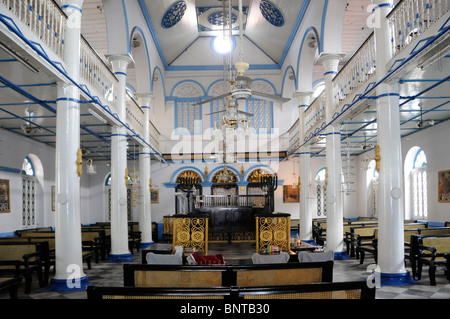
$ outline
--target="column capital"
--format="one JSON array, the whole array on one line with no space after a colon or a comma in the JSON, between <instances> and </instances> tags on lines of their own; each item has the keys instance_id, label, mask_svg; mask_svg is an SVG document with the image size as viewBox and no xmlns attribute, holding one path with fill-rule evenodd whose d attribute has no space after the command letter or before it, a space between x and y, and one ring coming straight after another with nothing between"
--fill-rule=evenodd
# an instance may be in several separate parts
<instances>
[{"instance_id":1,"label":"column capital","mask_svg":"<svg viewBox=\"0 0 450 319\"><path fill-rule=\"evenodd\" d=\"M140 105L141 106L150 106L150 104L154 99L155 98L153 92L148 92L142 93L138 92L134 95L139 99Z\"/></svg>"},{"instance_id":2,"label":"column capital","mask_svg":"<svg viewBox=\"0 0 450 319\"><path fill-rule=\"evenodd\" d=\"M294 97L299 98L306 96L310 96L315 92L311 91L298 91L294 92Z\"/></svg>"},{"instance_id":3,"label":"column capital","mask_svg":"<svg viewBox=\"0 0 450 319\"><path fill-rule=\"evenodd\" d=\"M134 61L132 57L129 53L125 54L118 54L106 55L106 57L111 64L113 69L114 74L115 73L119 72L127 74L126 73L127 68L130 63L134 63Z\"/></svg>"},{"instance_id":4,"label":"column capital","mask_svg":"<svg viewBox=\"0 0 450 319\"><path fill-rule=\"evenodd\" d=\"M296 97L298 102L298 106L300 107L304 107L309 106L310 99L313 93L313 91L298 91L294 92L294 97Z\"/></svg>"},{"instance_id":5,"label":"column capital","mask_svg":"<svg viewBox=\"0 0 450 319\"><path fill-rule=\"evenodd\" d=\"M337 73L338 65L339 61L345 56L345 53L332 53L322 52L319 56L316 62L322 64L324 68L324 75L331 74L328 72L331 72L335 74Z\"/></svg>"}]
</instances>

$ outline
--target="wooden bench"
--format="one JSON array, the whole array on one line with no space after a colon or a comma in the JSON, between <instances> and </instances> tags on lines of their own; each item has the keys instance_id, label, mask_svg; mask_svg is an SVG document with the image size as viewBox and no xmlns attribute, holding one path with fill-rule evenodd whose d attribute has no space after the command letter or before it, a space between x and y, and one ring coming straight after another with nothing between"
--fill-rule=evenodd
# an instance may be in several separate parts
<instances>
[{"instance_id":1,"label":"wooden bench","mask_svg":"<svg viewBox=\"0 0 450 319\"><path fill-rule=\"evenodd\" d=\"M242 287L263 286L286 285L290 285L310 283L321 282L331 282L333 278L333 261L328 261L324 262L293 263L279 264L268 264L246 265L233 265L229 266L232 270L233 276L233 280L236 286Z\"/></svg>"},{"instance_id":2,"label":"wooden bench","mask_svg":"<svg viewBox=\"0 0 450 319\"><path fill-rule=\"evenodd\" d=\"M14 241L0 241L0 274L12 274L17 277L22 276L25 278L25 293L27 294L31 293L32 275L35 271L37 274L40 287L44 287L43 274L42 272L43 266L41 262L42 257L41 244L37 243Z\"/></svg>"},{"instance_id":3,"label":"wooden bench","mask_svg":"<svg viewBox=\"0 0 450 319\"><path fill-rule=\"evenodd\" d=\"M351 231L347 233L344 241L347 245L347 252L351 257L356 256L356 258L360 260L361 265L363 262L360 257L360 252L366 253L368 252L373 254L376 260L377 254L377 245L378 239L376 238L378 234L374 229L373 233L370 228L378 229L378 226L368 224L363 226L355 227L356 230L351 229ZM427 223L407 223L403 225L405 233L406 232L411 229L411 233L418 232L418 229L427 229Z\"/></svg>"},{"instance_id":4,"label":"wooden bench","mask_svg":"<svg viewBox=\"0 0 450 319\"><path fill-rule=\"evenodd\" d=\"M228 267L223 265L207 266L163 265L133 264L124 264L124 286L139 287L165 287L169 288L216 287L230 286L233 284L230 280L229 271Z\"/></svg>"},{"instance_id":5,"label":"wooden bench","mask_svg":"<svg viewBox=\"0 0 450 319\"><path fill-rule=\"evenodd\" d=\"M450 254L444 254L444 258L446 259L446 265L445 270L446 268L445 272L447 280L450 282Z\"/></svg>"},{"instance_id":6,"label":"wooden bench","mask_svg":"<svg viewBox=\"0 0 450 319\"><path fill-rule=\"evenodd\" d=\"M357 248L366 245L371 245L373 241L375 235L375 231L379 227L372 225L366 225L362 226L350 227L350 232L347 232L344 241L347 246L347 252L351 257L355 257L359 260L359 252L362 250Z\"/></svg>"},{"instance_id":7,"label":"wooden bench","mask_svg":"<svg viewBox=\"0 0 450 319\"><path fill-rule=\"evenodd\" d=\"M430 285L435 286L436 284L435 274L437 266L446 266L446 260L445 256L450 253L450 234L444 234L440 235L413 235L411 245L411 253L414 257L414 265L417 261L417 271L414 266L413 270L413 275L415 279L420 280L423 266L425 264L429 265L428 274L429 272Z\"/></svg>"},{"instance_id":8,"label":"wooden bench","mask_svg":"<svg viewBox=\"0 0 450 319\"><path fill-rule=\"evenodd\" d=\"M282 286L246 288L238 287L239 298L242 299L375 299L375 287L369 287L366 281L350 281L348 282L329 282Z\"/></svg>"},{"instance_id":9,"label":"wooden bench","mask_svg":"<svg viewBox=\"0 0 450 319\"><path fill-rule=\"evenodd\" d=\"M19 277L10 277L0 276L0 291L8 290L9 291L10 299L17 299L17 294L18 288L23 278Z\"/></svg>"},{"instance_id":10,"label":"wooden bench","mask_svg":"<svg viewBox=\"0 0 450 319\"><path fill-rule=\"evenodd\" d=\"M124 286L141 287L181 287L186 288L191 287L224 287L239 286L243 287L258 286L266 286L320 282L331 282L333 277L333 261L325 262L297 263L273 264L241 265L211 265L205 266L197 265L193 266L183 265L159 265L137 264L124 264Z\"/></svg>"},{"instance_id":11,"label":"wooden bench","mask_svg":"<svg viewBox=\"0 0 450 319\"><path fill-rule=\"evenodd\" d=\"M87 294L87 299L91 300L94 299L142 299L216 299L231 299L231 295L232 291L231 288L218 287L208 288L162 288L140 287L116 287L88 286L86 290Z\"/></svg>"},{"instance_id":12,"label":"wooden bench","mask_svg":"<svg viewBox=\"0 0 450 319\"><path fill-rule=\"evenodd\" d=\"M267 287L223 287L201 288L163 288L141 287L104 287L88 286L86 290L88 300L99 299L231 299L235 300L264 299L375 299L376 289L368 286L366 281L349 281L347 282L329 282L293 285L279 285Z\"/></svg>"},{"instance_id":13,"label":"wooden bench","mask_svg":"<svg viewBox=\"0 0 450 319\"><path fill-rule=\"evenodd\" d=\"M42 231L34 231L30 232L20 232L21 237L30 239L29 241L37 242L42 241L47 241L49 244L49 253L50 265L54 265L55 261L55 231L50 232ZM82 257L84 262L86 262L89 269L91 269L91 260L94 254L93 249L90 242L86 241L87 242L82 243L83 252ZM87 248L91 247L91 249Z\"/></svg>"}]
</instances>

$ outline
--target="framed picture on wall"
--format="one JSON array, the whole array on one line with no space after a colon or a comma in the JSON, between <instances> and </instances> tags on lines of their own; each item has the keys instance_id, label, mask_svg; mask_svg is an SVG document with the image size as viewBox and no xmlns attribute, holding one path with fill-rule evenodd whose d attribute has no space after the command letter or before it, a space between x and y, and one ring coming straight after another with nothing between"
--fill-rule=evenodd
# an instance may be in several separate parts
<instances>
[{"instance_id":1,"label":"framed picture on wall","mask_svg":"<svg viewBox=\"0 0 450 319\"><path fill-rule=\"evenodd\" d=\"M152 205L154 203L159 203L159 190L151 190L150 197L151 195L151 201Z\"/></svg>"},{"instance_id":2,"label":"framed picture on wall","mask_svg":"<svg viewBox=\"0 0 450 319\"><path fill-rule=\"evenodd\" d=\"M450 202L450 170L446 170L442 171L438 171L438 198L439 202Z\"/></svg>"},{"instance_id":3,"label":"framed picture on wall","mask_svg":"<svg viewBox=\"0 0 450 319\"><path fill-rule=\"evenodd\" d=\"M296 187L294 189L292 185L283 185L283 203L299 203L300 198L299 193L299 189L300 188Z\"/></svg>"},{"instance_id":4,"label":"framed picture on wall","mask_svg":"<svg viewBox=\"0 0 450 319\"><path fill-rule=\"evenodd\" d=\"M0 213L7 213L11 212L10 205L10 189L9 180L1 179L0 180Z\"/></svg>"},{"instance_id":5,"label":"framed picture on wall","mask_svg":"<svg viewBox=\"0 0 450 319\"><path fill-rule=\"evenodd\" d=\"M51 186L51 193L52 207L52 211L55 211L55 186Z\"/></svg>"}]
</instances>

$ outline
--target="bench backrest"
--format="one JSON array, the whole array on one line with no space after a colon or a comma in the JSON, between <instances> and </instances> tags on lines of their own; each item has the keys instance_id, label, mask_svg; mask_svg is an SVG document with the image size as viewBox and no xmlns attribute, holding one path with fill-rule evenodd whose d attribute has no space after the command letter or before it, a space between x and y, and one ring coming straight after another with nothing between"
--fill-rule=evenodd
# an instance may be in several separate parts
<instances>
[{"instance_id":1,"label":"bench backrest","mask_svg":"<svg viewBox=\"0 0 450 319\"><path fill-rule=\"evenodd\" d=\"M124 286L139 287L222 287L239 286L243 287L262 286L287 285L320 282L331 282L333 278L333 261L328 261L324 262L298 263L270 264L242 265L211 265L205 266L197 265L193 266L181 265L159 265L137 264L124 264Z\"/></svg>"},{"instance_id":2,"label":"bench backrest","mask_svg":"<svg viewBox=\"0 0 450 319\"><path fill-rule=\"evenodd\" d=\"M36 253L37 251L37 245L32 243L22 242L8 242L0 241L0 261L24 261L23 256L27 254ZM34 258L29 259L34 261Z\"/></svg>"},{"instance_id":3,"label":"bench backrest","mask_svg":"<svg viewBox=\"0 0 450 319\"><path fill-rule=\"evenodd\" d=\"M431 235L446 234L450 234L450 227L437 227L435 228L429 228L419 229L419 233L422 235Z\"/></svg>"},{"instance_id":4,"label":"bench backrest","mask_svg":"<svg viewBox=\"0 0 450 319\"><path fill-rule=\"evenodd\" d=\"M432 236L428 237L428 236L420 238L420 244L424 246L432 247L436 248L436 254L439 254L450 253L450 235L442 235L440 236Z\"/></svg>"},{"instance_id":5,"label":"bench backrest","mask_svg":"<svg viewBox=\"0 0 450 319\"><path fill-rule=\"evenodd\" d=\"M404 242L406 243L410 243L411 241L411 235L416 235L420 234L419 229L417 228L415 229L404 229Z\"/></svg>"},{"instance_id":6,"label":"bench backrest","mask_svg":"<svg viewBox=\"0 0 450 319\"><path fill-rule=\"evenodd\" d=\"M363 226L361 227L353 227L352 226L351 231L354 235L363 236L373 236L374 234L374 232L377 228L377 226Z\"/></svg>"},{"instance_id":7,"label":"bench backrest","mask_svg":"<svg viewBox=\"0 0 450 319\"><path fill-rule=\"evenodd\" d=\"M260 287L256 288L243 288L239 287L238 292L240 298L247 299L375 299L375 287L370 288L365 281L351 281L349 282L335 282L317 283L288 286Z\"/></svg>"},{"instance_id":8,"label":"bench backrest","mask_svg":"<svg viewBox=\"0 0 450 319\"><path fill-rule=\"evenodd\" d=\"M22 232L20 236L23 237L53 237L55 236L55 232L53 231L32 231L28 232Z\"/></svg>"},{"instance_id":9,"label":"bench backrest","mask_svg":"<svg viewBox=\"0 0 450 319\"><path fill-rule=\"evenodd\" d=\"M232 269L235 274L236 286L243 287L268 286L285 285L291 285L322 282L332 282L333 266L333 261L328 261L326 262L295 263L279 264L264 264L248 266L247 265L237 266L232 266Z\"/></svg>"},{"instance_id":10,"label":"bench backrest","mask_svg":"<svg viewBox=\"0 0 450 319\"><path fill-rule=\"evenodd\" d=\"M48 243L48 249L53 250L51 249L55 249L55 237L28 237L29 241L34 243L35 242L42 242L44 241Z\"/></svg>"},{"instance_id":11,"label":"bench backrest","mask_svg":"<svg viewBox=\"0 0 450 319\"><path fill-rule=\"evenodd\" d=\"M403 227L405 228L403 229L412 229L423 228L427 228L427 224L425 223L405 223Z\"/></svg>"},{"instance_id":12,"label":"bench backrest","mask_svg":"<svg viewBox=\"0 0 450 319\"><path fill-rule=\"evenodd\" d=\"M180 288L197 287L215 287L228 286L227 279L227 266L195 266L173 265L160 265L124 264L124 286L139 287L176 287Z\"/></svg>"},{"instance_id":13,"label":"bench backrest","mask_svg":"<svg viewBox=\"0 0 450 319\"><path fill-rule=\"evenodd\" d=\"M106 236L110 236L111 235L111 231L110 227L98 226L82 226L82 231L103 231Z\"/></svg>"},{"instance_id":14,"label":"bench backrest","mask_svg":"<svg viewBox=\"0 0 450 319\"><path fill-rule=\"evenodd\" d=\"M84 230L81 232L82 240L83 241L95 241L96 238L101 238L105 236L105 232L102 230Z\"/></svg>"},{"instance_id":15,"label":"bench backrest","mask_svg":"<svg viewBox=\"0 0 450 319\"><path fill-rule=\"evenodd\" d=\"M219 287L209 288L162 288L140 287L112 287L92 286L88 286L86 290L87 292L87 299L230 299L231 293L232 293L230 288L223 288Z\"/></svg>"}]
</instances>

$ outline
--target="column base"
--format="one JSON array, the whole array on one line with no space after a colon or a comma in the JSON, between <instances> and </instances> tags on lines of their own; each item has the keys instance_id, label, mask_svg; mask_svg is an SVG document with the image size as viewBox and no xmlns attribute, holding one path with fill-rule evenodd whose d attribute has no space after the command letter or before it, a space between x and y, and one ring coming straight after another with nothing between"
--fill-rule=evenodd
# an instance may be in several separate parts
<instances>
[{"instance_id":1,"label":"column base","mask_svg":"<svg viewBox=\"0 0 450 319\"><path fill-rule=\"evenodd\" d=\"M334 260L345 260L350 258L347 254L346 252L335 252L334 256Z\"/></svg>"},{"instance_id":2,"label":"column base","mask_svg":"<svg viewBox=\"0 0 450 319\"><path fill-rule=\"evenodd\" d=\"M407 273L392 274L386 273L380 273L380 282L381 286L400 286L417 284L417 282L412 279L409 272L405 272Z\"/></svg>"},{"instance_id":3,"label":"column base","mask_svg":"<svg viewBox=\"0 0 450 319\"><path fill-rule=\"evenodd\" d=\"M146 243L140 243L140 246L138 247L142 248L146 248L154 244L154 242L150 242Z\"/></svg>"},{"instance_id":4,"label":"column base","mask_svg":"<svg viewBox=\"0 0 450 319\"><path fill-rule=\"evenodd\" d=\"M87 276L86 276L76 279L52 279L49 286L49 290L52 291L82 291L86 290L86 287L91 284L89 281Z\"/></svg>"},{"instance_id":5,"label":"column base","mask_svg":"<svg viewBox=\"0 0 450 319\"><path fill-rule=\"evenodd\" d=\"M132 254L130 253L126 253L128 254L109 254L108 259L107 257L106 262L130 262L134 260L134 258Z\"/></svg>"}]
</instances>

